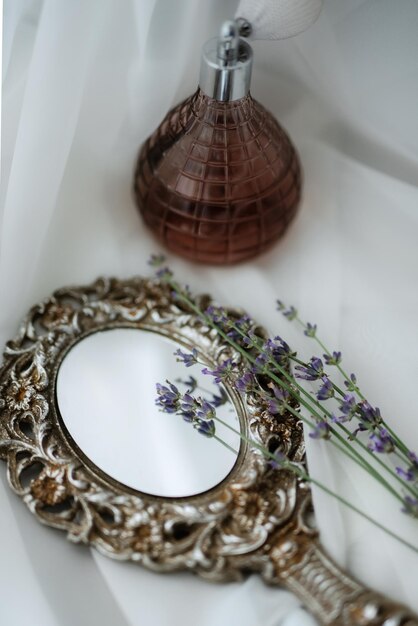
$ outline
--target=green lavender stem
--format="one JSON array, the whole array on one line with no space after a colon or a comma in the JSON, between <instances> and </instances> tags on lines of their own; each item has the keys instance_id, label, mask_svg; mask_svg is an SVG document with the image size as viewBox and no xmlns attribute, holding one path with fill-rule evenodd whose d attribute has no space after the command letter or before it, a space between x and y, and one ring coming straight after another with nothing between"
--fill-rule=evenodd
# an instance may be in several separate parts
<instances>
[{"instance_id":1,"label":"green lavender stem","mask_svg":"<svg viewBox=\"0 0 418 626\"><path fill-rule=\"evenodd\" d=\"M357 462L371 474L395 496L399 501L403 502L402 498L396 491L373 467L367 460L356 451L353 448L346 440L342 438L334 428L330 426L330 432L352 453L357 457ZM404 489L416 496L417 494L416 490L406 483L363 443L359 439L355 438L353 442L360 447L369 455L395 479L401 484ZM312 399L312 396L300 385L290 377L286 370L279 365L276 361L270 358L270 363L277 369L303 393L324 413L326 417L331 418L331 413L317 401ZM306 405L299 396L293 394L301 403L317 417L321 420L321 417L316 410ZM348 437L352 434L342 423L337 425ZM253 341L252 345L261 353L263 353L262 347L259 342ZM235 325L232 327L244 338L245 334ZM300 360L293 357L291 358L303 365L307 365ZM344 396L342 390L335 386L341 395ZM275 382L281 384L280 379L275 378ZM290 392L289 387L284 387ZM266 372L269 376L271 375L267 370ZM300 416L303 421L303 416ZM332 437L331 442L333 443Z\"/></svg>"},{"instance_id":2,"label":"green lavender stem","mask_svg":"<svg viewBox=\"0 0 418 626\"><path fill-rule=\"evenodd\" d=\"M401 502L403 502L402 498L396 491L355 449L331 426L330 431L344 446L344 453L355 461L367 471L397 499ZM287 373L285 369L280 366L274 359L269 359L273 366L277 369L301 391L311 399L313 397ZM298 395L293 393L292 395L308 409L312 413L321 420L321 416L316 410L306 405ZM325 409L320 403L315 400L315 404L329 419L331 416L330 412ZM283 387L288 391L292 393L292 389L288 386L284 386L282 382L278 377L274 377L275 382ZM261 353L263 353L262 346L253 340L253 346ZM244 339L245 335L238 326L233 325L234 330L240 334ZM310 423L298 412L299 418L306 422L312 427L312 423ZM361 442L358 443L371 455L371 451ZM347 435L351 433L343 425L339 425L344 430ZM266 374L273 378L271 373L266 370ZM386 468L386 466L379 458L379 462ZM330 442L335 445L335 443L331 437ZM394 475L397 479L399 478L395 473ZM340 446L337 447L341 450L343 450ZM374 460L377 457L373 456Z\"/></svg>"},{"instance_id":3,"label":"green lavender stem","mask_svg":"<svg viewBox=\"0 0 418 626\"><path fill-rule=\"evenodd\" d=\"M177 284L170 279L168 282L188 306L189 306L221 335L228 343L232 345L248 360L254 364L256 359L233 340L198 307L195 304L191 299L185 296ZM310 412L320 419L322 416L314 409L288 385L287 385L277 376L273 373L266 370L266 374L275 382L287 391ZM334 435L342 444L349 451L348 456L353 459L352 452L360 461L360 465L364 467L365 461L340 434L331 427L331 431ZM402 502L402 498L398 494L385 479L380 476L368 463L367 471L372 474L375 479L398 499ZM273 366L277 368L288 381L293 384L306 396L312 401L311 395L293 379L284 368L274 361ZM332 417L330 413L315 400L315 403L321 412L325 412L328 417ZM244 338L245 336L239 328L234 325L235 331L236 329ZM260 351L260 347L254 344L254 347ZM297 417L301 418L300 413Z\"/></svg>"},{"instance_id":4,"label":"green lavender stem","mask_svg":"<svg viewBox=\"0 0 418 626\"><path fill-rule=\"evenodd\" d=\"M347 500L327 487L319 481L313 478L298 465L289 461L283 461L283 468L291 471L302 480L315 485L325 493L335 498L342 504L387 534L418 554L418 547L410 543L359 509ZM266 458L277 462L275 455L262 446L222 420L221 418L214 416L216 420L232 431L249 444L259 450ZM216 437L219 442L221 438Z\"/></svg>"},{"instance_id":5,"label":"green lavender stem","mask_svg":"<svg viewBox=\"0 0 418 626\"><path fill-rule=\"evenodd\" d=\"M350 440L361 449L369 456L373 458L375 462L379 464L383 469L405 489L407 490L415 496L417 495L417 491L403 480L387 465L375 454L359 439L355 437ZM305 362L291 355L291 360L300 365L304 366L308 365ZM349 437L351 436L351 432L342 424L338 424L338 427ZM336 384L331 381L334 389L340 395L344 398L344 391L339 388ZM405 462L405 458L396 453L400 461Z\"/></svg>"},{"instance_id":6,"label":"green lavender stem","mask_svg":"<svg viewBox=\"0 0 418 626\"><path fill-rule=\"evenodd\" d=\"M402 499L396 491L388 482L384 480L372 465L367 462L359 453L350 446L346 444L345 440L342 440L338 433L334 433L336 437L345 444L345 448L339 444L332 438L329 439L329 443L335 447L342 453L362 467L366 471L392 494L398 500L403 503ZM315 424L308 419L290 405L288 403L284 403L284 408L290 413L302 421L312 429Z\"/></svg>"},{"instance_id":7,"label":"green lavender stem","mask_svg":"<svg viewBox=\"0 0 418 626\"><path fill-rule=\"evenodd\" d=\"M400 438L394 432L387 424L385 420L382 420L382 423L396 443L400 450L405 454L406 458L408 458L408 448ZM327 355L331 357L332 355L331 353L321 340L314 334L313 338L316 342L324 351ZM351 382L351 380L348 375L338 362L336 366L339 371L346 381ZM358 385L354 385L354 389L357 394L362 400L366 400L365 396L362 393ZM306 331L307 327L306 324L297 316L294 318Z\"/></svg>"},{"instance_id":8,"label":"green lavender stem","mask_svg":"<svg viewBox=\"0 0 418 626\"><path fill-rule=\"evenodd\" d=\"M309 483L313 484L326 493L336 498L339 502L383 531L414 551L418 553L418 547L411 544L391 531L349 502L344 498L334 492L299 468L294 466L294 464L288 463L289 469L292 469L297 476ZM225 333L188 298L183 293L175 281L167 278L167 281L185 303L200 316L224 338L228 343L232 345L250 362L254 363L255 359L244 350ZM298 397L290 386L284 385L282 381L271 372L270 377L276 382L291 393L300 402L310 411L310 408L305 401ZM276 461L275 456L268 451L264 449L263 452L266 457ZM233 429L240 437L244 437L240 432ZM256 443L249 440L249 444L253 445ZM217 419L226 425L227 424L218 418ZM230 429L234 428L227 425ZM255 447L259 447L257 443Z\"/></svg>"},{"instance_id":9,"label":"green lavender stem","mask_svg":"<svg viewBox=\"0 0 418 626\"><path fill-rule=\"evenodd\" d=\"M354 438L354 443L363 449L367 453L372 456L375 462L379 464L392 478L399 482L402 487L407 490L415 496L417 496L417 491L407 483L400 478L378 455L373 453L360 439ZM342 425L341 426L348 436L350 435L350 431Z\"/></svg>"},{"instance_id":10,"label":"green lavender stem","mask_svg":"<svg viewBox=\"0 0 418 626\"><path fill-rule=\"evenodd\" d=\"M341 503L383 531L390 536L394 538L407 547L418 553L418 547L414 546L404 539L400 537L395 533L384 526L350 503L345 499L317 481L305 473L299 474L301 478L317 486L326 493L334 497Z\"/></svg>"},{"instance_id":11,"label":"green lavender stem","mask_svg":"<svg viewBox=\"0 0 418 626\"><path fill-rule=\"evenodd\" d=\"M285 408L298 419L301 419L305 423L312 428L314 424L304 417L298 412L289 405L285 403ZM358 462L355 456L353 456L346 450L334 441L330 442L339 450L347 456L356 462ZM236 433L238 433L238 431L222 420L217 416L213 418L217 420L231 430ZM250 440L243 435L242 434L242 438L253 445L253 440ZM264 451L264 448L258 447Z\"/></svg>"},{"instance_id":12,"label":"green lavender stem","mask_svg":"<svg viewBox=\"0 0 418 626\"><path fill-rule=\"evenodd\" d=\"M398 500L403 504L403 499L391 485L387 481L382 478L375 468L366 461L358 452L351 448L350 449L353 454L351 455L347 453L347 451L335 442L334 443L331 438L329 443L333 443L333 445L347 456L353 460L372 476L372 477L384 487ZM296 411L289 405L285 404L288 411L297 417L301 415Z\"/></svg>"}]
</instances>

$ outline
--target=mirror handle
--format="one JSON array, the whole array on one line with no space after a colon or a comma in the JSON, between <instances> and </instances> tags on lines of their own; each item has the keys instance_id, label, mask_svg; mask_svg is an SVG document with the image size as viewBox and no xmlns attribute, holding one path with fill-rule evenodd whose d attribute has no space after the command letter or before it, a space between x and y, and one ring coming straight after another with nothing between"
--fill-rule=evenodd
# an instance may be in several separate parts
<instances>
[{"instance_id":1,"label":"mirror handle","mask_svg":"<svg viewBox=\"0 0 418 626\"><path fill-rule=\"evenodd\" d=\"M322 625L333 626L418 626L418 617L402 605L394 602L382 595L367 588L341 570L322 548L317 538L302 531L298 534L283 536L271 546L270 557L274 572L274 581L295 593L305 606L319 621Z\"/></svg>"}]
</instances>

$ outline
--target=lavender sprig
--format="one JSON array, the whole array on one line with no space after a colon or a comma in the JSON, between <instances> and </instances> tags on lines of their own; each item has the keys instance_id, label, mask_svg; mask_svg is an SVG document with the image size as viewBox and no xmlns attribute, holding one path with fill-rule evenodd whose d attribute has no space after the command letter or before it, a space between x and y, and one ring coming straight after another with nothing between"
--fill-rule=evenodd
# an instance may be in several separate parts
<instances>
[{"instance_id":1,"label":"lavender sprig","mask_svg":"<svg viewBox=\"0 0 418 626\"><path fill-rule=\"evenodd\" d=\"M236 368L236 364L230 359L226 359L213 370L210 370L207 368L202 369L202 373L213 376L216 383L228 382L234 374Z\"/></svg>"},{"instance_id":2,"label":"lavender sprig","mask_svg":"<svg viewBox=\"0 0 418 626\"><path fill-rule=\"evenodd\" d=\"M344 384L348 390L358 395L362 401L356 407L356 411L347 416L343 414L338 417L332 416L331 418L333 422L339 424L344 431L343 422L351 420L355 415L360 421L358 427L352 434L346 433L351 440L355 440L357 445L363 449L373 454L378 450L372 445L367 447L360 440L356 439L357 433L372 429L378 427L380 423L384 426L394 445L404 461L408 459L411 452L408 448L381 417L380 411L377 407L373 408L367 401L361 392L354 373L348 374L344 371L340 365L341 361L341 352L330 352L318 337L316 333L317 328L314 324L315 332L310 332L313 327L310 323L304 324L298 316L297 311L294 307L290 307L296 314L292 316L292 320L296 320L304 329L304 333L308 336L313 337L325 352L324 357L325 362L329 365L335 365L345 379ZM400 473L397 475L385 464L380 459L375 457L378 464L395 479L399 479ZM285 314L287 309L283 303L278 300L278 309ZM344 392L334 383L332 383L335 391L344 398ZM295 358L294 359L297 363L301 364L302 362ZM414 490L407 488L411 492ZM286 314L285 317L290 318Z\"/></svg>"},{"instance_id":3,"label":"lavender sprig","mask_svg":"<svg viewBox=\"0 0 418 626\"><path fill-rule=\"evenodd\" d=\"M314 439L330 439L331 435L331 431L329 423L325 420L319 420L313 430L309 434L310 437Z\"/></svg>"},{"instance_id":4,"label":"lavender sprig","mask_svg":"<svg viewBox=\"0 0 418 626\"><path fill-rule=\"evenodd\" d=\"M326 364L330 366L331 365L337 365L341 362L341 358L342 358L341 352L337 352L335 351L331 354L333 355L325 354L323 356ZM307 335L312 337L315 335Z\"/></svg>"},{"instance_id":5,"label":"lavender sprig","mask_svg":"<svg viewBox=\"0 0 418 626\"><path fill-rule=\"evenodd\" d=\"M151 267L155 268L159 268L165 263L166 259L165 255L161 254L152 254L149 259L147 264Z\"/></svg>"},{"instance_id":6,"label":"lavender sprig","mask_svg":"<svg viewBox=\"0 0 418 626\"><path fill-rule=\"evenodd\" d=\"M370 436L368 445L369 449L380 454L386 454L390 453L394 451L394 442L392 438L385 428L380 428L378 432L373 432Z\"/></svg>"},{"instance_id":7,"label":"lavender sprig","mask_svg":"<svg viewBox=\"0 0 418 626\"><path fill-rule=\"evenodd\" d=\"M388 474L398 482L403 485L400 472L396 473L386 464L374 454L377 450L375 446L371 445L367 446L360 440L356 438L358 433L377 428L382 421L379 409L372 407L365 400L359 403L353 394L346 394L336 385L332 383L334 390L340 395L339 406L342 415L327 414L333 424L337 424L343 431L350 441L354 441L362 450L372 455L377 464L381 466ZM312 357L308 364L304 363L292 355L291 359L299 364L294 369L299 370L303 373L295 376L307 380L316 380L323 374L322 361L317 357ZM351 432L343 425L351 421L354 417L360 421L357 429ZM354 374L351 374L349 381L346 381L346 385L352 392L355 388L356 378ZM342 354L333 352L333 359L338 362ZM370 468L370 464L365 463L365 468L371 473ZM407 487L407 490L415 494L414 490ZM386 482L385 486L390 490L390 486Z\"/></svg>"},{"instance_id":8,"label":"lavender sprig","mask_svg":"<svg viewBox=\"0 0 418 626\"><path fill-rule=\"evenodd\" d=\"M250 330L246 329L247 333L239 326L235 326L234 320L229 319L224 310L220 308L209 309L208 314L200 310L189 294L184 292L175 282L172 276L166 275L164 279L193 310L218 331L221 336L238 350L250 362L255 373L268 375L270 379L278 384L280 388L290 392L291 397L310 410L317 423L322 419L319 410L324 410L327 426L322 428L323 432L329 428L332 435L330 441L356 461L399 499L399 495L387 481L380 476L373 467L340 436L330 424L335 423L349 436L354 437L358 433L368 429L372 435L381 424L386 426L380 416L380 412L364 401L357 404L356 413L343 405L344 401L348 401L345 393L338 390L343 399L342 408L346 411L338 418L320 405L321 399L313 398L301 387L289 373L288 364L283 368L283 362L293 357L287 349L281 356L281 363L276 363L269 342L262 343L258 337ZM375 460L413 493L417 495L402 477L400 472L396 473L391 471L380 459L376 449L372 451L373 445L367 446L356 438L356 443L366 452L373 455ZM340 368L339 363L341 359L340 353L329 353L324 346L326 353L323 358L327 364L333 364ZM361 419L357 430L354 434L347 430L343 422L351 420L354 416ZM333 395L329 385L328 378L321 380L323 389L319 394L321 398L325 395L327 400ZM355 377L351 375L346 381L348 389L358 393ZM290 307L286 312L286 317L293 319L298 319L295 307ZM305 419L289 405L288 410L300 418ZM313 325L309 325L309 337L317 334L313 330ZM333 441L334 437L342 444L350 447L344 449ZM279 379L275 373L278 369L285 380ZM258 351L258 356L251 356L250 349ZM252 384L249 377L246 384ZM392 432L387 428L388 434L392 436ZM235 331L239 331L240 341Z\"/></svg>"},{"instance_id":9,"label":"lavender sprig","mask_svg":"<svg viewBox=\"0 0 418 626\"><path fill-rule=\"evenodd\" d=\"M296 378L303 379L309 381L314 381L319 379L323 377L324 375L323 363L320 358L312 357L308 364L301 365L295 366L295 370L300 373L295 374Z\"/></svg>"},{"instance_id":10,"label":"lavender sprig","mask_svg":"<svg viewBox=\"0 0 418 626\"><path fill-rule=\"evenodd\" d=\"M407 495L404 500L404 508L401 510L407 514L415 518L418 518L418 498L410 497L412 496Z\"/></svg>"},{"instance_id":11,"label":"lavender sprig","mask_svg":"<svg viewBox=\"0 0 418 626\"><path fill-rule=\"evenodd\" d=\"M257 349L259 354L253 361L247 352L241 352L245 357L253 363L253 370L257 373L264 373L268 375L286 390L290 390L292 394L304 407L313 412L316 419L321 419L320 414L307 403L304 398L308 396L310 401L312 397L300 386L296 385L297 391L302 393L304 397L297 393L268 369L268 364L278 369L288 381L292 382L292 378L286 370L274 360L273 355L265 351L265 344L260 343L260 339L253 333L249 333L247 337L243 334L243 343L248 346ZM399 500L402 501L402 498L385 479L378 474L375 469L334 430L330 428L332 434L346 449L342 448L331 439L330 441L359 464ZM392 471L378 458L375 459L389 473L397 480L401 479ZM339 425L349 439L356 438L343 425ZM218 308L218 315L225 325L226 313ZM355 441L366 453L372 453L360 440ZM224 338L228 340L222 329L211 320L212 324ZM235 347L242 351L242 346L232 341L230 341ZM325 415L332 420L332 414L325 410ZM315 404L321 411L323 409L318 400ZM300 415L298 417L307 423L307 421ZM240 332L240 328L234 327ZM198 307L195 312L199 312ZM291 408L287 409L292 412Z\"/></svg>"},{"instance_id":12,"label":"lavender sprig","mask_svg":"<svg viewBox=\"0 0 418 626\"><path fill-rule=\"evenodd\" d=\"M168 387L157 385L157 391L158 395L156 403L161 406L161 396L169 393L169 401L172 402L171 393L175 393L176 399L181 407L195 407L197 418L202 420L197 427L194 421L190 420L200 434L215 439L228 448L235 454L237 453L223 440L215 435L214 419L218 421L235 433L242 439L261 452L272 470L288 470L301 480L312 483L329 495L335 498L342 504L353 511L384 532L418 553L418 547L411 544L369 516L338 494L307 474L301 465L292 461L279 449L273 452L262 446L222 420L217 416L214 407L201 398L193 398L187 393L177 399L177 392L173 391L171 382L167 381ZM404 509L409 515L418 516L418 500L407 496L404 500ZM167 402L163 401L163 406L167 406ZM323 427L318 424L319 429Z\"/></svg>"},{"instance_id":13,"label":"lavender sprig","mask_svg":"<svg viewBox=\"0 0 418 626\"><path fill-rule=\"evenodd\" d=\"M410 464L407 469L400 467L396 467L396 471L401 478L410 483L414 483L418 484L418 457L414 452L410 452L408 456L409 458Z\"/></svg>"},{"instance_id":14,"label":"lavender sprig","mask_svg":"<svg viewBox=\"0 0 418 626\"><path fill-rule=\"evenodd\" d=\"M201 397L196 398L187 391L182 394L175 385L169 381L166 381L168 385L156 384L157 396L155 402L158 407L165 412L181 416L183 420L193 425L197 432L209 438L214 438L236 455L238 453L231 446L216 435L215 419L217 419L216 412L216 408L207 400Z\"/></svg>"},{"instance_id":15,"label":"lavender sprig","mask_svg":"<svg viewBox=\"0 0 418 626\"><path fill-rule=\"evenodd\" d=\"M272 354L265 353L265 344L261 344L259 338L252 334L248 337L243 337L243 341L247 345L257 349L260 353L255 360L256 367L253 366L254 371L266 373L279 383L284 388L289 390L289 387L280 380L274 377L268 369L268 365L275 367L290 381L292 380L288 373L274 359ZM330 432L346 447L345 449L337 445L343 452L355 460L359 464L399 500L403 499L384 478L355 450L345 441L340 437L336 431L330 428ZM388 473L397 480L402 483L399 477L386 465L377 457L374 457L377 463L381 465L385 470ZM341 424L339 425L349 440L355 439L357 431L366 430L363 425L353 434ZM312 411L312 407L309 406L300 395L295 394L294 390L292 390L293 395L297 398L299 402ZM356 444L366 452L372 454L372 451L364 444L360 440L356 440ZM328 383L323 390L323 394L332 394ZM297 385L298 390L311 399L304 389ZM326 417L332 420L333 416L331 413L325 410ZM290 351L288 357L300 363ZM315 410L314 415L315 419L320 419L320 415ZM368 405L368 411L366 411L366 415L372 412L373 408ZM315 404L318 408L324 410L318 400ZM311 363L319 359L312 357ZM320 375L317 369L314 377ZM307 422L300 414L299 416L303 421ZM331 438L331 442L336 444ZM377 408L376 414L379 413ZM302 364L306 367L307 364Z\"/></svg>"},{"instance_id":16,"label":"lavender sprig","mask_svg":"<svg viewBox=\"0 0 418 626\"><path fill-rule=\"evenodd\" d=\"M288 308L282 301L277 300L278 309L288 320L297 322L304 329L304 333L315 340L325 353L324 358L329 365L335 365L344 378L344 383L349 391L355 392L361 400L366 401L365 397L362 393L357 381L355 374L348 375L341 365L341 352L335 352L331 353L318 336L316 332L317 326L309 323L304 323L299 317L296 308L292 306ZM384 420L383 424L393 439L400 452L407 458L410 451L406 445L389 426ZM314 326L315 332L309 332ZM289 311L292 311L292 315L288 315Z\"/></svg>"},{"instance_id":17,"label":"lavender sprig","mask_svg":"<svg viewBox=\"0 0 418 626\"><path fill-rule=\"evenodd\" d=\"M343 439L330 427L330 432L341 442L347 447L343 448L332 439L330 439L331 443L348 456L360 465L380 483L388 489L398 500L402 501L402 497L394 490L388 482L383 479L369 463ZM272 376L267 367L269 363L273 366L277 366L282 373L291 380L287 372L282 369L274 360L272 354L265 351L265 344L261 344L259 338L250 332L248 337L243 336L243 342L247 345L256 348L260 353L256 359L252 370L258 373L263 372ZM287 410L292 413L312 428L315 428L304 417L295 412L293 408L287 405ZM273 376L274 380L277 380L282 387L288 390L291 389L282 383L283 381ZM392 474L396 479L400 480L398 476L383 464L386 470ZM358 441L359 445L368 452L371 452L365 445ZM296 396L303 405L304 400L299 396ZM342 427L348 437L351 433ZM315 413L314 417L320 419L319 413ZM328 412L327 417L333 417ZM240 329L236 329L241 333ZM289 357L294 355L289 354ZM379 463L382 463L379 458ZM302 389L305 394L306 392Z\"/></svg>"},{"instance_id":18,"label":"lavender sprig","mask_svg":"<svg viewBox=\"0 0 418 626\"><path fill-rule=\"evenodd\" d=\"M177 357L177 362L182 362L186 367L190 367L198 362L198 355L197 351L194 347L191 352L186 353L179 349L174 353L178 358Z\"/></svg>"}]
</instances>

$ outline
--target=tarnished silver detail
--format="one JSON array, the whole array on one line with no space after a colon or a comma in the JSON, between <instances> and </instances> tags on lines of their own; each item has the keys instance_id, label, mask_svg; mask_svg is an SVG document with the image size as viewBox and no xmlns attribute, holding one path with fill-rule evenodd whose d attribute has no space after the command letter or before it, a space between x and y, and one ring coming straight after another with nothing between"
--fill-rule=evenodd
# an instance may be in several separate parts
<instances>
[{"instance_id":1,"label":"tarnished silver detail","mask_svg":"<svg viewBox=\"0 0 418 626\"><path fill-rule=\"evenodd\" d=\"M208 365L215 366L228 357L237 363L236 376L240 375L244 366L240 355L191 309L176 300L168 286L155 281L136 278L131 280L99 279L93 285L58 290L49 298L31 309L14 340L7 343L0 375L0 457L6 461L9 483L39 520L48 525L64 530L71 541L91 545L112 558L137 562L155 571L192 570L204 578L216 581L238 580L249 570L258 571L267 582L284 586L296 593L322 624L377 626L397 624L418 626L418 619L406 609L367 589L341 571L323 551L311 521L310 487L285 470L272 470L257 449L243 444L235 467L226 479L208 492L188 498L172 499L146 495L117 482L88 460L72 440L59 414L55 397L57 372L61 362L73 345L91 333L122 327L144 329L170 338L186 348L195 347ZM256 392L243 397L226 385L244 432L265 446L278 445L294 462L303 463L304 453L303 431L300 423L291 413L276 418L267 412ZM202 309L211 302L207 295L196 299ZM239 317L243 311L229 311Z\"/></svg>"},{"instance_id":2,"label":"tarnished silver detail","mask_svg":"<svg viewBox=\"0 0 418 626\"><path fill-rule=\"evenodd\" d=\"M235 20L238 26L240 36L246 38L250 37L252 35L253 29L251 24L247 19L240 17Z\"/></svg>"},{"instance_id":3,"label":"tarnished silver detail","mask_svg":"<svg viewBox=\"0 0 418 626\"><path fill-rule=\"evenodd\" d=\"M250 87L253 52L251 46L239 36L239 28L236 21L227 21L222 25L219 37L210 40L203 45L199 84L200 89L208 96L220 101L231 101L241 99L248 94Z\"/></svg>"}]
</instances>

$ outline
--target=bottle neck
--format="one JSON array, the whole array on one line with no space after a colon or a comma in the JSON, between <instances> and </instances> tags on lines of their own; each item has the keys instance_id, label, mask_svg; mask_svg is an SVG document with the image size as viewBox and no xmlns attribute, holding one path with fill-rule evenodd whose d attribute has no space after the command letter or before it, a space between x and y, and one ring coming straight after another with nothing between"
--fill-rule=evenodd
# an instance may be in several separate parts
<instances>
[{"instance_id":1,"label":"bottle neck","mask_svg":"<svg viewBox=\"0 0 418 626\"><path fill-rule=\"evenodd\" d=\"M250 92L242 98L232 101L220 101L207 95L198 87L197 91L190 97L189 104L193 117L206 123L220 125L235 125L238 123L244 123L253 117L257 112L260 106L252 97ZM225 116L222 116L222 111L225 111Z\"/></svg>"},{"instance_id":2,"label":"bottle neck","mask_svg":"<svg viewBox=\"0 0 418 626\"><path fill-rule=\"evenodd\" d=\"M200 89L209 97L222 102L228 102L241 99L249 93L251 77L252 61L253 54L251 46L244 39L239 39L237 49L237 54L230 58L222 58L219 53L219 38L215 38L208 41L203 48L199 84Z\"/></svg>"}]
</instances>

